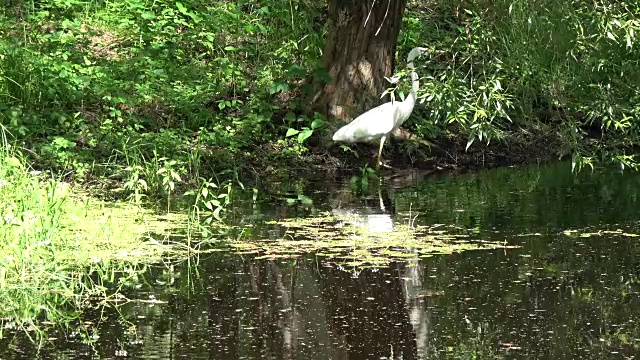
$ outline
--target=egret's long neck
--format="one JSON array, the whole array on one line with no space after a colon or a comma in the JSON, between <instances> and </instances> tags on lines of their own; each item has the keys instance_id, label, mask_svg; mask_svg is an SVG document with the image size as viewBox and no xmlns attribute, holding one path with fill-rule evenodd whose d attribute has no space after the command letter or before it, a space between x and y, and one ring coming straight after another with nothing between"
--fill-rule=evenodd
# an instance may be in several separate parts
<instances>
[{"instance_id":1,"label":"egret's long neck","mask_svg":"<svg viewBox=\"0 0 640 360\"><path fill-rule=\"evenodd\" d=\"M408 98L406 99L409 100L409 98L411 102L415 103L417 97L417 93L419 88L419 79L414 67L413 60L412 60L407 63L407 67L411 70L411 74L410 75L412 83L411 86L411 90Z\"/></svg>"}]
</instances>

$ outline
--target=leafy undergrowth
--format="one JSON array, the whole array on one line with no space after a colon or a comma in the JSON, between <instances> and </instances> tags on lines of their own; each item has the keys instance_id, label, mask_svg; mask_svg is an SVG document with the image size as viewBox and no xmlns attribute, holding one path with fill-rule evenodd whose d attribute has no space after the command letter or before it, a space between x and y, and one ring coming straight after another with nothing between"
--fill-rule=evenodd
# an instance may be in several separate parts
<instances>
[{"instance_id":1,"label":"leafy undergrowth","mask_svg":"<svg viewBox=\"0 0 640 360\"><path fill-rule=\"evenodd\" d=\"M282 237L277 239L238 240L229 244L240 254L259 254L258 258L270 258L295 257L310 253L337 261L341 265L352 267L377 267L386 266L395 261L407 261L440 254L449 254L472 250L484 250L500 248L516 248L502 241L488 241L478 239L458 228L442 225L425 226L401 225L392 225L384 218L376 219L368 223L363 223L360 217L342 217L326 213L317 217L307 218L293 218L265 224L282 227L285 231Z\"/></svg>"},{"instance_id":2,"label":"leafy undergrowth","mask_svg":"<svg viewBox=\"0 0 640 360\"><path fill-rule=\"evenodd\" d=\"M144 0L105 2L63 2L48 0L34 3L17 2L0 10L0 127L6 127L9 137L32 151L24 152L39 169L50 169L77 183L97 183L139 200L142 196L165 198L174 192L174 184L192 191L216 176L216 186L232 177L235 169L252 153L260 151L253 144L271 144L276 153L294 156L306 153L305 141L324 123L321 116L302 116L294 101L283 101L299 91L299 83L320 66L322 40L320 31L312 31L322 13L322 4L300 4L296 7L298 19L292 33L293 10L287 0L266 4L220 1L211 7L196 1L173 2Z\"/></svg>"},{"instance_id":3,"label":"leafy undergrowth","mask_svg":"<svg viewBox=\"0 0 640 360\"><path fill-rule=\"evenodd\" d=\"M251 1L215 1L213 7L198 1L117 0L106 2L43 0L35 2L13 1L0 9L0 124L15 142L30 150L24 154L40 169L50 169L77 183L98 184L140 201L143 196L166 199L178 191L195 193L212 183L221 188L229 181L254 179L273 169L319 165L326 168L359 167L373 160L365 144L357 152L329 141L334 126L308 106L315 87L328 80L322 59L327 2ZM428 45L433 49L417 68L421 78L420 102L403 128L416 136L399 146L385 146L385 154L395 167L456 168L503 165L543 158L572 156L575 164L589 165L601 157L630 168L637 142L638 94L630 80L637 77L637 6L609 0L595 6L573 1L543 1L539 7L523 2L462 2L454 8L449 0L428 2L409 2L398 41L399 59L415 45Z\"/></svg>"}]
</instances>

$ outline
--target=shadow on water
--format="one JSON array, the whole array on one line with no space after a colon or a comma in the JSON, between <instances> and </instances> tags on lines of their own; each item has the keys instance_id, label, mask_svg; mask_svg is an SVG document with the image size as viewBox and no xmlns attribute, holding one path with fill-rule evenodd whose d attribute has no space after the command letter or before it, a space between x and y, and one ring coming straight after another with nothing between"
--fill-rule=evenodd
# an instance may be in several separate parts
<instances>
[{"instance_id":1,"label":"shadow on water","mask_svg":"<svg viewBox=\"0 0 640 360\"><path fill-rule=\"evenodd\" d=\"M46 357L92 358L201 359L371 359L502 358L541 359L625 359L640 353L640 267L638 233L638 175L611 173L571 175L567 163L546 166L496 170L452 177L442 175L420 179L406 176L386 179L387 186L367 196L354 196L343 184L318 182L303 186L287 180L264 196L263 202L251 203L236 212L235 222L255 225L249 233L257 239L284 237L278 228L263 224L267 220L313 215L327 211L350 216L370 228L386 230L398 223L447 224L474 231L481 238L506 241L521 248L465 252L394 263L384 268L352 268L339 261L312 255L272 260L220 251L197 259L198 263L154 267L126 295L134 301L84 314L83 324L92 329L85 337L78 333L62 334L39 350ZM0 358L35 358L33 347L18 335L0 342Z\"/></svg>"}]
</instances>

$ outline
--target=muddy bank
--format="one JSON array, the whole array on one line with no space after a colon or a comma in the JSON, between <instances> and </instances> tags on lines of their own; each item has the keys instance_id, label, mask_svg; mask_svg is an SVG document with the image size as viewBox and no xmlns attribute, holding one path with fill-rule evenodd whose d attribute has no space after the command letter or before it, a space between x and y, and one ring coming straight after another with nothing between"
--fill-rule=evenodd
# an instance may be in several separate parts
<instances>
[{"instance_id":1,"label":"muddy bank","mask_svg":"<svg viewBox=\"0 0 640 360\"><path fill-rule=\"evenodd\" d=\"M459 135L433 141L417 141L392 138L385 143L383 157L384 163L398 170L414 169L431 172L461 172L476 171L481 169L530 163L545 162L560 159L561 140L554 132L542 129L537 131L526 130L515 130L507 133L503 140L494 140L488 144L476 141L467 149L467 138ZM270 144L262 145L242 160L237 159L242 174L247 177L260 179L265 177L294 175L298 177L324 172L331 176L347 176L358 172L365 166L374 167L379 142L351 144L352 151L344 151L339 144L330 141L325 145L310 146L308 153L299 156L283 155L280 149L275 148ZM394 171L383 169L381 171Z\"/></svg>"}]
</instances>

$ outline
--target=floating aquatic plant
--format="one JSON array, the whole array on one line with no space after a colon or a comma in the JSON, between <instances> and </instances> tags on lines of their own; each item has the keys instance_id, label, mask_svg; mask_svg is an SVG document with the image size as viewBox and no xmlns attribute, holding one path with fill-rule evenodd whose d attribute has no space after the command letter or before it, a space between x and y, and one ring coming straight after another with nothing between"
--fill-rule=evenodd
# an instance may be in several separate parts
<instances>
[{"instance_id":1,"label":"floating aquatic plant","mask_svg":"<svg viewBox=\"0 0 640 360\"><path fill-rule=\"evenodd\" d=\"M344 262L351 266L385 266L394 261L403 261L440 254L448 254L471 250L503 248L514 248L503 241L487 241L474 238L463 229L446 225L417 226L406 224L400 224L388 226L374 226L377 224L364 224L357 215L350 218L339 217L328 212L316 217L304 218L291 218L266 224L284 231L279 239L237 240L230 244L240 254L259 254L259 258L277 258L297 256L310 253Z\"/></svg>"}]
</instances>

